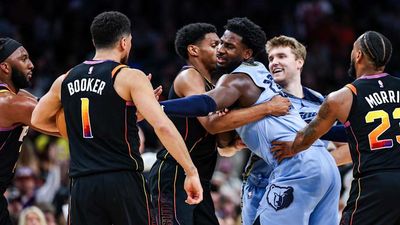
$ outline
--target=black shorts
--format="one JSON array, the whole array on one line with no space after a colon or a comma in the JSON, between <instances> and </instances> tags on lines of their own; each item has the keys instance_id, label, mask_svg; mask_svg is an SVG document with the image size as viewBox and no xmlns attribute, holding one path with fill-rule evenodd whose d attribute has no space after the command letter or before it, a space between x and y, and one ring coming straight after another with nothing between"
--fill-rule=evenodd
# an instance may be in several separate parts
<instances>
[{"instance_id":1,"label":"black shorts","mask_svg":"<svg viewBox=\"0 0 400 225\"><path fill-rule=\"evenodd\" d=\"M0 225L12 225L7 207L7 201L3 194L0 193Z\"/></svg>"},{"instance_id":2,"label":"black shorts","mask_svg":"<svg viewBox=\"0 0 400 225\"><path fill-rule=\"evenodd\" d=\"M150 172L150 191L152 196L153 206L158 224L189 225L217 225L219 224L215 214L215 210L210 191L210 183L206 181L202 181L203 193L203 201L197 205L190 205L185 202L187 196L184 187L185 174L182 168L175 163L165 160L157 160Z\"/></svg>"},{"instance_id":3,"label":"black shorts","mask_svg":"<svg viewBox=\"0 0 400 225\"><path fill-rule=\"evenodd\" d=\"M400 225L400 209L399 205L400 199L400 170L396 171L381 171L359 178L353 180L351 185L350 196L343 212L342 219L340 225Z\"/></svg>"},{"instance_id":4,"label":"black shorts","mask_svg":"<svg viewBox=\"0 0 400 225\"><path fill-rule=\"evenodd\" d=\"M148 187L142 174L134 171L120 171L118 172L101 173L94 175L86 176L73 179L71 190L70 225L152 225L151 209L151 205L148 193Z\"/></svg>"}]
</instances>

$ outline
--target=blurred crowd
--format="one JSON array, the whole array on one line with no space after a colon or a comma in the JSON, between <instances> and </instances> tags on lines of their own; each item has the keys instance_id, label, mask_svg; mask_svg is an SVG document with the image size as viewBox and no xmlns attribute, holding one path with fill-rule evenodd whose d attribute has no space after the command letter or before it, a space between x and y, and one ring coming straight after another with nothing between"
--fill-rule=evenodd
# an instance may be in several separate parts
<instances>
[{"instance_id":1,"label":"blurred crowd","mask_svg":"<svg viewBox=\"0 0 400 225\"><path fill-rule=\"evenodd\" d=\"M173 44L176 31L183 25L193 22L207 22L216 25L221 33L228 18L246 16L262 27L269 38L281 34L295 37L306 45L308 53L302 76L303 84L325 94L337 89L350 81L347 75L352 45L356 37L367 30L375 30L384 34L392 41L394 52L387 69L389 73L400 76L400 69L396 64L400 56L397 52L400 41L400 5L394 0L351 0L287 0L283 1L269 0L252 0L242 1L236 0L202 1L152 0L148 1L134 0L62 0L58 1L46 0L1 0L0 5L0 37L8 36L17 39L26 47L35 66L31 92L39 97L47 91L55 78L73 66L92 56L94 51L91 41L89 27L91 21L95 15L103 11L116 10L123 12L132 20L133 44L129 65L154 75L152 81L154 86L163 85L165 97L173 79L184 62L176 55ZM13 186L9 188L6 194L9 201L9 209L16 224L28 224L28 220L37 220L38 224L59 225L66 224L69 182L68 175L68 144L65 140L51 137L31 131L26 139L16 171ZM240 200L241 174L248 152L241 152L231 158L220 157L213 179L213 196L216 207L216 212L221 221L221 225L240 224ZM149 126L142 121L142 152L147 168L150 168L160 144Z\"/></svg>"}]
</instances>

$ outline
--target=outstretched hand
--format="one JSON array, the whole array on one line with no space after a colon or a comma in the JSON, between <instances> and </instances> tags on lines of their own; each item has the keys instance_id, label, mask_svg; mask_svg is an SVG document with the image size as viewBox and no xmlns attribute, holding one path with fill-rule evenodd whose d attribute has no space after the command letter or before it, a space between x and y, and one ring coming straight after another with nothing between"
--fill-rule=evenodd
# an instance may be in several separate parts
<instances>
[{"instance_id":1,"label":"outstretched hand","mask_svg":"<svg viewBox=\"0 0 400 225\"><path fill-rule=\"evenodd\" d=\"M276 160L278 160L278 162L281 162L283 159L292 157L293 156L296 154L293 149L293 142L285 141L273 141L272 144L271 152Z\"/></svg>"}]
</instances>

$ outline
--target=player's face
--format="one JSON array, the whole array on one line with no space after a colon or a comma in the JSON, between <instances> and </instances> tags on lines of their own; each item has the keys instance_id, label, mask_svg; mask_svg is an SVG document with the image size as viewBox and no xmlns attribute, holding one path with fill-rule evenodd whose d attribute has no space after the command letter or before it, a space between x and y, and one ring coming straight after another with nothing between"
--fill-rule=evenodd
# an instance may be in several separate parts
<instances>
[{"instance_id":1,"label":"player's face","mask_svg":"<svg viewBox=\"0 0 400 225\"><path fill-rule=\"evenodd\" d=\"M275 81L279 84L284 87L289 83L293 81L296 77L300 76L301 70L303 63L303 59L296 59L296 57L293 53L291 47L276 47L269 50L268 56L269 64L269 69L272 74Z\"/></svg>"},{"instance_id":2,"label":"player's face","mask_svg":"<svg viewBox=\"0 0 400 225\"><path fill-rule=\"evenodd\" d=\"M29 57L29 55L27 51L24 47L20 46L15 52L10 55L6 62L8 62L11 68L11 79L13 83L13 85L17 88L25 88L30 86L31 82L32 75L32 71L34 67Z\"/></svg>"},{"instance_id":3,"label":"player's face","mask_svg":"<svg viewBox=\"0 0 400 225\"><path fill-rule=\"evenodd\" d=\"M200 50L200 54L199 55L206 68L211 71L215 70L217 62L216 53L216 49L219 43L219 38L216 33L209 33L205 35L204 39L200 42L198 46Z\"/></svg>"},{"instance_id":4,"label":"player's face","mask_svg":"<svg viewBox=\"0 0 400 225\"><path fill-rule=\"evenodd\" d=\"M232 71L244 61L244 57L243 56L244 52L247 48L242 42L242 37L228 30L227 29L221 38L220 43L217 48L217 66L226 70L230 72Z\"/></svg>"}]
</instances>

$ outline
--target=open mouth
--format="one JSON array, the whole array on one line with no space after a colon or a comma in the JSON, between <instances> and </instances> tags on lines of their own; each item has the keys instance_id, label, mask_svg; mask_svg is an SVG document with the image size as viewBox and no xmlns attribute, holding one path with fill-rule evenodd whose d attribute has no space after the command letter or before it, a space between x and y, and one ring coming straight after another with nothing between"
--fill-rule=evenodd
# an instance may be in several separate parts
<instances>
[{"instance_id":1,"label":"open mouth","mask_svg":"<svg viewBox=\"0 0 400 225\"><path fill-rule=\"evenodd\" d=\"M226 62L226 59L220 56L217 56L217 63L221 64Z\"/></svg>"},{"instance_id":2,"label":"open mouth","mask_svg":"<svg viewBox=\"0 0 400 225\"><path fill-rule=\"evenodd\" d=\"M283 71L283 69L281 68L274 68L272 71L273 75L274 74L282 73Z\"/></svg>"}]
</instances>

